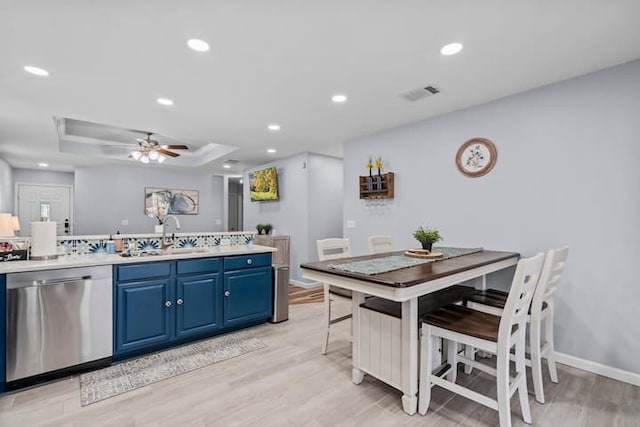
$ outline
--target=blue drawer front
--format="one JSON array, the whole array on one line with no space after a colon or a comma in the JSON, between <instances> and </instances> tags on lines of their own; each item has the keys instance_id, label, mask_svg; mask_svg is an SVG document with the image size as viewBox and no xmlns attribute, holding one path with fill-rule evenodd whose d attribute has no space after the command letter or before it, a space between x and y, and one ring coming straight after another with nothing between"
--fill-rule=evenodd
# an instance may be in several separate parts
<instances>
[{"instance_id":1,"label":"blue drawer front","mask_svg":"<svg viewBox=\"0 0 640 427\"><path fill-rule=\"evenodd\" d=\"M271 253L263 253L259 254L251 255L233 256L224 258L224 265L225 271L242 269L258 267L271 266Z\"/></svg>"},{"instance_id":2,"label":"blue drawer front","mask_svg":"<svg viewBox=\"0 0 640 427\"><path fill-rule=\"evenodd\" d=\"M199 259L181 260L177 261L177 274L179 275L183 274L202 273L214 273L219 271L221 262L219 258L202 258L204 259Z\"/></svg>"},{"instance_id":3,"label":"blue drawer front","mask_svg":"<svg viewBox=\"0 0 640 427\"><path fill-rule=\"evenodd\" d=\"M134 280L168 276L171 274L171 263L167 261L168 262L147 262L138 264L126 265L120 265L116 267L116 281L129 281Z\"/></svg>"}]
</instances>

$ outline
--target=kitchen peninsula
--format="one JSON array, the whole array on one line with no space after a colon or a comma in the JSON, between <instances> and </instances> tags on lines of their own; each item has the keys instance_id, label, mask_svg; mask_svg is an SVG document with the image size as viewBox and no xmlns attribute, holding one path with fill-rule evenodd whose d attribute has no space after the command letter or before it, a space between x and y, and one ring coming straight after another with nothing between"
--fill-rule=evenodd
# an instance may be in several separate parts
<instances>
[{"instance_id":1,"label":"kitchen peninsula","mask_svg":"<svg viewBox=\"0 0 640 427\"><path fill-rule=\"evenodd\" d=\"M0 362L6 354L6 360L0 368L0 388L14 389L75 372L107 365L117 361L265 322L272 314L272 248L253 244L250 238L247 244L220 245L217 238L217 245L179 248L151 251L134 251L132 257L102 252L65 255L53 260L4 262L0 264L0 286L7 303L2 305L0 319L7 319L5 347L0 346Z\"/></svg>"}]
</instances>

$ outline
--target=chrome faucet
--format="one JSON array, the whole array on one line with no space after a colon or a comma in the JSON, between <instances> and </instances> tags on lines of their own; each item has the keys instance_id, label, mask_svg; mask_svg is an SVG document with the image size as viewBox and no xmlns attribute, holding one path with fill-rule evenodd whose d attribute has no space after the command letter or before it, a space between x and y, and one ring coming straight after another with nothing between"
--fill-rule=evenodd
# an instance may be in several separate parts
<instances>
[{"instance_id":1,"label":"chrome faucet","mask_svg":"<svg viewBox=\"0 0 640 427\"><path fill-rule=\"evenodd\" d=\"M169 214L171 215L166 215L164 218L161 241L161 250L164 250L163 251L167 249L174 244L173 239L169 242L168 243L166 239L167 221L169 218L173 218L175 222L176 226L176 230L180 230L180 223L177 217L173 215Z\"/></svg>"}]
</instances>

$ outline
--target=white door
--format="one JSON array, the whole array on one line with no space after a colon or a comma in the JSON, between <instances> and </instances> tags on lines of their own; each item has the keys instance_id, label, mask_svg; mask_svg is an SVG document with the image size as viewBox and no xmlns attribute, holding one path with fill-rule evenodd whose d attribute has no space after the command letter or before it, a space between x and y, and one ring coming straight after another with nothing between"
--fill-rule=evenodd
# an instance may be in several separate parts
<instances>
[{"instance_id":1,"label":"white door","mask_svg":"<svg viewBox=\"0 0 640 427\"><path fill-rule=\"evenodd\" d=\"M17 198L18 214L21 227L19 234L21 236L31 236L30 221L55 221L57 224L57 236L72 235L71 200L71 187L62 185L17 184Z\"/></svg>"}]
</instances>

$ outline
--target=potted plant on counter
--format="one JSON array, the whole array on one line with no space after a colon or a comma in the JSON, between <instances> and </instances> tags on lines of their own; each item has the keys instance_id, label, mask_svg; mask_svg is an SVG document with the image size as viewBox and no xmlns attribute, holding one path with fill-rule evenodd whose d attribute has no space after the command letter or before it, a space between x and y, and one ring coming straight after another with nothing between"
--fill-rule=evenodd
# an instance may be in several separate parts
<instances>
[{"instance_id":1,"label":"potted plant on counter","mask_svg":"<svg viewBox=\"0 0 640 427\"><path fill-rule=\"evenodd\" d=\"M263 226L264 234L269 235L271 231L272 227L272 225L270 224L264 224Z\"/></svg>"},{"instance_id":2,"label":"potted plant on counter","mask_svg":"<svg viewBox=\"0 0 640 427\"><path fill-rule=\"evenodd\" d=\"M422 244L422 249L432 251L432 245L437 242L442 240L442 237L437 229L432 228L420 226L418 229L413 232L413 237L417 240Z\"/></svg>"}]
</instances>

